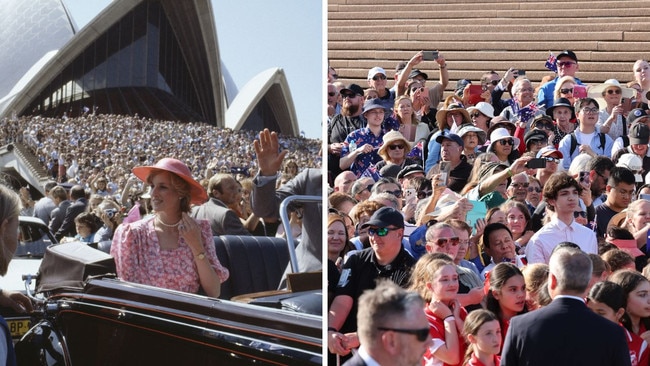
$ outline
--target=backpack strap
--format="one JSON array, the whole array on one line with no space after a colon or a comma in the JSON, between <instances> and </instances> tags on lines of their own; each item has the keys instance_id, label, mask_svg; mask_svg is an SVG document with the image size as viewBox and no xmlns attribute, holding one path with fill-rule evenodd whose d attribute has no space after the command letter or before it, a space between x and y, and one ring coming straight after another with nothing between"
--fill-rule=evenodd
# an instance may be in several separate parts
<instances>
[{"instance_id":1,"label":"backpack strap","mask_svg":"<svg viewBox=\"0 0 650 366\"><path fill-rule=\"evenodd\" d=\"M571 132L570 137L570 151L569 156L572 156L574 152L577 147L577 139L574 132Z\"/></svg>"},{"instance_id":2,"label":"backpack strap","mask_svg":"<svg viewBox=\"0 0 650 366\"><path fill-rule=\"evenodd\" d=\"M605 139L605 134L599 132L600 144L599 148L604 152L606 137Z\"/></svg>"}]
</instances>

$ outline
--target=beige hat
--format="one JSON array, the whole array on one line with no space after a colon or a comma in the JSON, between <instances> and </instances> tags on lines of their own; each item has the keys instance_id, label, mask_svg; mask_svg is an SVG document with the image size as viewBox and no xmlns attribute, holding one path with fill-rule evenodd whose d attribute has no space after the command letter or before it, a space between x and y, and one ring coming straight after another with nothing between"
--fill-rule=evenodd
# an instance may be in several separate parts
<instances>
[{"instance_id":1,"label":"beige hat","mask_svg":"<svg viewBox=\"0 0 650 366\"><path fill-rule=\"evenodd\" d=\"M386 160L388 159L388 155L386 151L393 142L398 141L402 141L406 147L405 152L405 158L412 147L411 143L398 131L393 130L383 135L383 142L381 146L378 151L378 155L382 157L382 159Z\"/></svg>"}]
</instances>

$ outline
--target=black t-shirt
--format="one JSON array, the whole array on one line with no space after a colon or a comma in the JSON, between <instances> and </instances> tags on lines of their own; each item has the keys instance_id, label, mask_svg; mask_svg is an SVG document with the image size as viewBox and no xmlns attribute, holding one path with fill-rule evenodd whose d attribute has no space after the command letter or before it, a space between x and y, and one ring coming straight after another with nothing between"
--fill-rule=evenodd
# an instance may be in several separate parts
<instances>
[{"instance_id":1,"label":"black t-shirt","mask_svg":"<svg viewBox=\"0 0 650 366\"><path fill-rule=\"evenodd\" d=\"M396 258L388 265L382 266L376 262L376 258L372 248L365 249L350 256L344 265L336 289L336 296L341 295L345 295L350 296L353 300L353 305L349 314L342 328L340 329L341 333L354 332L357 330L357 309L359 296L366 290L375 288L377 279L381 278L388 279L400 286L405 288L408 284L410 278L411 270L416 261L402 246Z\"/></svg>"},{"instance_id":2,"label":"black t-shirt","mask_svg":"<svg viewBox=\"0 0 650 366\"><path fill-rule=\"evenodd\" d=\"M602 238L605 236L608 224L612 217L618 213L607 206L608 204L604 203L595 208L596 214L596 229L597 237Z\"/></svg>"},{"instance_id":3,"label":"black t-shirt","mask_svg":"<svg viewBox=\"0 0 650 366\"><path fill-rule=\"evenodd\" d=\"M472 166L463 159L459 165L454 169L450 171L448 182L448 188L456 193L460 193L466 184L470 174L472 170Z\"/></svg>"}]
</instances>

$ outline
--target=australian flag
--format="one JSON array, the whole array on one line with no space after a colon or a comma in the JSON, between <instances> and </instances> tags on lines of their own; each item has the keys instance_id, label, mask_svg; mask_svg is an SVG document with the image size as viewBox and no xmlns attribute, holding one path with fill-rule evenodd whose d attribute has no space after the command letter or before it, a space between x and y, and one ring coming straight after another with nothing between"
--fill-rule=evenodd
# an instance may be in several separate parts
<instances>
[{"instance_id":1,"label":"australian flag","mask_svg":"<svg viewBox=\"0 0 650 366\"><path fill-rule=\"evenodd\" d=\"M547 60L546 59L545 67L551 71L557 73L557 60L556 56L552 53L550 53L550 54Z\"/></svg>"}]
</instances>

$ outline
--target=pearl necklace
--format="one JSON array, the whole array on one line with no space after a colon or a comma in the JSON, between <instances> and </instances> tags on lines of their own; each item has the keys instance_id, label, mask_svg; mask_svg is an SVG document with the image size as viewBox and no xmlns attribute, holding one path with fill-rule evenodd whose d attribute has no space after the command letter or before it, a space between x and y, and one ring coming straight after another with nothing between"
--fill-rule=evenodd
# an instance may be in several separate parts
<instances>
[{"instance_id":1,"label":"pearl necklace","mask_svg":"<svg viewBox=\"0 0 650 366\"><path fill-rule=\"evenodd\" d=\"M182 219L177 222L178 223L172 224L170 225L165 223L161 220L159 216L156 216L156 221L160 224L166 227L173 228L177 227L182 221Z\"/></svg>"}]
</instances>

